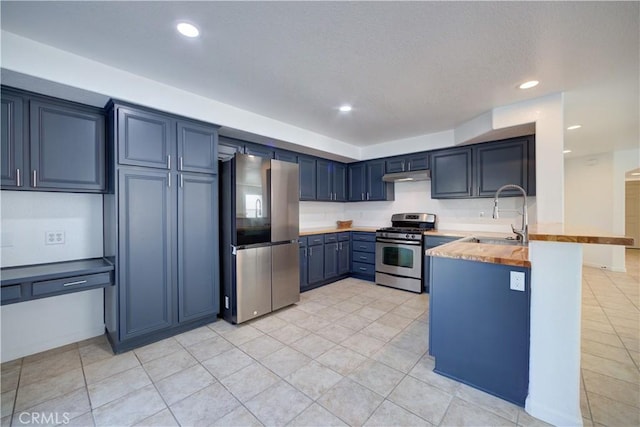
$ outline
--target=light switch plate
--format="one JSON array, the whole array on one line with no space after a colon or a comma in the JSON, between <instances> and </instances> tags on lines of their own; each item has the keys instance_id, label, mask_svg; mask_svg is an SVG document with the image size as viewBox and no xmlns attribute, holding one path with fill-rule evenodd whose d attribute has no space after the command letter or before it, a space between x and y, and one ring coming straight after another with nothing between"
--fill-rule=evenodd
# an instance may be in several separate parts
<instances>
[{"instance_id":1,"label":"light switch plate","mask_svg":"<svg viewBox=\"0 0 640 427\"><path fill-rule=\"evenodd\" d=\"M525 272L511 271L510 274L510 289L513 290L525 292Z\"/></svg>"}]
</instances>

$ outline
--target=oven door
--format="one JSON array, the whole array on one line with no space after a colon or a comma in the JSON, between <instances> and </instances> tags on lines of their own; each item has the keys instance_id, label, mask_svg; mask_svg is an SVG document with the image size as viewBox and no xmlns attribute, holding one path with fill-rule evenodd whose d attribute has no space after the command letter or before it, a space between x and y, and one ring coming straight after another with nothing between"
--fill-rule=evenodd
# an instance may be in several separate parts
<instances>
[{"instance_id":1,"label":"oven door","mask_svg":"<svg viewBox=\"0 0 640 427\"><path fill-rule=\"evenodd\" d=\"M419 241L410 241L380 238L376 238L376 271L393 275L421 279L422 275L422 255L421 251L422 243Z\"/></svg>"}]
</instances>

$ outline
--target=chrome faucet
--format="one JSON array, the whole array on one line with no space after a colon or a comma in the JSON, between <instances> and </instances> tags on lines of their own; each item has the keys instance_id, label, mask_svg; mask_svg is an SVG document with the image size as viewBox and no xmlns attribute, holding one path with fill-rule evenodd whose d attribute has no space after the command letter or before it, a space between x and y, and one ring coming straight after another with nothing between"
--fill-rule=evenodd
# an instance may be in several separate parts
<instances>
[{"instance_id":1,"label":"chrome faucet","mask_svg":"<svg viewBox=\"0 0 640 427\"><path fill-rule=\"evenodd\" d=\"M521 213L522 219L521 229L517 230L511 223L512 232L517 235L517 239L521 241L524 245L528 243L528 208L526 191L520 186L513 184L508 184L499 188L496 192L494 198L493 218L498 220L499 216L498 198L501 192L506 189L518 189L522 194L524 199L521 212L514 210L503 210L503 212L508 211Z\"/></svg>"}]
</instances>

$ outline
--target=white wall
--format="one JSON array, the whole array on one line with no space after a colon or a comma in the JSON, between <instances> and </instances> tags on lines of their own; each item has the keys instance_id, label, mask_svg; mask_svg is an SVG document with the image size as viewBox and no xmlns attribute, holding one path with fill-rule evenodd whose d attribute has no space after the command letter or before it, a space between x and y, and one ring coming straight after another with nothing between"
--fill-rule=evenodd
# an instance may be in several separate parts
<instances>
[{"instance_id":1,"label":"white wall","mask_svg":"<svg viewBox=\"0 0 640 427\"><path fill-rule=\"evenodd\" d=\"M492 215L493 203L492 198L452 200L437 200L430 197L430 181L421 181L417 182L395 182L395 201L340 203L318 202L300 202L300 229L309 229L336 226L336 220L352 220L355 226L382 227L391 225L390 220L392 214L408 212L425 212L437 214L437 227L442 230L461 230L511 233L510 223L519 228L521 217L516 213L504 213L499 220L493 220ZM500 202L501 209L521 209L522 198L503 198ZM528 199L530 222L535 222L536 214L536 198L532 197Z\"/></svg>"},{"instance_id":2,"label":"white wall","mask_svg":"<svg viewBox=\"0 0 640 427\"><path fill-rule=\"evenodd\" d=\"M85 258L102 257L103 253L102 216L102 194L83 194L13 191L1 191L0 196L0 225L1 229L0 256L0 266L5 267L62 261ZM65 231L65 245L45 245L45 231Z\"/></svg>"},{"instance_id":3,"label":"white wall","mask_svg":"<svg viewBox=\"0 0 640 427\"><path fill-rule=\"evenodd\" d=\"M0 191L0 264L3 268L12 266L45 263L103 256L102 214L102 195L13 191ZM103 290L99 289L4 306L0 307L1 339L1 358L2 362L99 335L104 332L103 311ZM45 245L45 231L65 231L65 245Z\"/></svg>"},{"instance_id":4,"label":"white wall","mask_svg":"<svg viewBox=\"0 0 640 427\"><path fill-rule=\"evenodd\" d=\"M565 221L573 225L591 229L613 232L613 209L614 203L612 190L613 186L613 153L608 153L565 159ZM613 266L611 247L607 245L585 245L583 251L583 264L594 267L604 267L618 270L625 266Z\"/></svg>"}]
</instances>

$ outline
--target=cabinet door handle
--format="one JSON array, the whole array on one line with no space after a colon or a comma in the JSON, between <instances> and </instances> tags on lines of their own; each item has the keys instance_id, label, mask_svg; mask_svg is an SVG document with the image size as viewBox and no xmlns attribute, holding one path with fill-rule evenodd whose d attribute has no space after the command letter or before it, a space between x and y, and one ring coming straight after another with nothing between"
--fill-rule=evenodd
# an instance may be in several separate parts
<instances>
[{"instance_id":1,"label":"cabinet door handle","mask_svg":"<svg viewBox=\"0 0 640 427\"><path fill-rule=\"evenodd\" d=\"M17 170L16 168L16 182L18 187L22 186L21 185L21 175L19 167Z\"/></svg>"},{"instance_id":2,"label":"cabinet door handle","mask_svg":"<svg viewBox=\"0 0 640 427\"><path fill-rule=\"evenodd\" d=\"M37 187L37 171L34 169L32 173L33 177L33 186L34 188Z\"/></svg>"},{"instance_id":3,"label":"cabinet door handle","mask_svg":"<svg viewBox=\"0 0 640 427\"><path fill-rule=\"evenodd\" d=\"M339 245L336 245L336 252L340 251L339 250Z\"/></svg>"},{"instance_id":4,"label":"cabinet door handle","mask_svg":"<svg viewBox=\"0 0 640 427\"><path fill-rule=\"evenodd\" d=\"M82 280L78 281L70 282L63 284L63 287L78 285L82 284L87 283L87 280Z\"/></svg>"},{"instance_id":5,"label":"cabinet door handle","mask_svg":"<svg viewBox=\"0 0 640 427\"><path fill-rule=\"evenodd\" d=\"M369 200L370 199L370 195L368 191L366 194L366 200Z\"/></svg>"},{"instance_id":6,"label":"cabinet door handle","mask_svg":"<svg viewBox=\"0 0 640 427\"><path fill-rule=\"evenodd\" d=\"M411 161L408 161L407 163L408 167L407 165L407 171L411 171Z\"/></svg>"},{"instance_id":7,"label":"cabinet door handle","mask_svg":"<svg viewBox=\"0 0 640 427\"><path fill-rule=\"evenodd\" d=\"M168 178L168 187L171 188L171 174L169 173L167 174Z\"/></svg>"},{"instance_id":8,"label":"cabinet door handle","mask_svg":"<svg viewBox=\"0 0 640 427\"><path fill-rule=\"evenodd\" d=\"M183 169L183 157L181 156L179 156L179 170L182 171Z\"/></svg>"},{"instance_id":9,"label":"cabinet door handle","mask_svg":"<svg viewBox=\"0 0 640 427\"><path fill-rule=\"evenodd\" d=\"M405 162L404 160L401 162L402 166L402 170L404 173L405 169Z\"/></svg>"},{"instance_id":10,"label":"cabinet door handle","mask_svg":"<svg viewBox=\"0 0 640 427\"><path fill-rule=\"evenodd\" d=\"M169 155L167 155L167 169L171 169L171 156Z\"/></svg>"},{"instance_id":11,"label":"cabinet door handle","mask_svg":"<svg viewBox=\"0 0 640 427\"><path fill-rule=\"evenodd\" d=\"M361 200L365 200L364 195L364 193L361 193Z\"/></svg>"},{"instance_id":12,"label":"cabinet door handle","mask_svg":"<svg viewBox=\"0 0 640 427\"><path fill-rule=\"evenodd\" d=\"M180 174L180 187L182 188L184 184L184 174Z\"/></svg>"},{"instance_id":13,"label":"cabinet door handle","mask_svg":"<svg viewBox=\"0 0 640 427\"><path fill-rule=\"evenodd\" d=\"M304 251L303 251L305 259L307 256L307 248L304 248Z\"/></svg>"},{"instance_id":14,"label":"cabinet door handle","mask_svg":"<svg viewBox=\"0 0 640 427\"><path fill-rule=\"evenodd\" d=\"M309 247L309 256L312 256L312 247Z\"/></svg>"}]
</instances>

